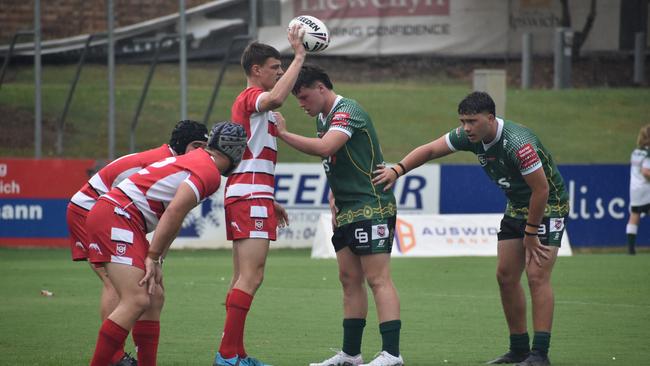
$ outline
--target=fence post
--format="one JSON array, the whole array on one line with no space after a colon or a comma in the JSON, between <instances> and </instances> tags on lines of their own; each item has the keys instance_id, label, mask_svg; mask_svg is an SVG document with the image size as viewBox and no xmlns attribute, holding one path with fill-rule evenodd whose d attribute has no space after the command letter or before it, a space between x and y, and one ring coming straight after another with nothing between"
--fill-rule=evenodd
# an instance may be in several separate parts
<instances>
[{"instance_id":1,"label":"fence post","mask_svg":"<svg viewBox=\"0 0 650 366\"><path fill-rule=\"evenodd\" d=\"M645 32L637 32L635 35L634 63L634 67L633 82L636 84L643 84L645 81Z\"/></svg>"},{"instance_id":2,"label":"fence post","mask_svg":"<svg viewBox=\"0 0 650 366\"><path fill-rule=\"evenodd\" d=\"M533 46L532 41L532 34L529 32L527 32L522 35L522 51L521 74L521 89L530 89L532 82L532 50Z\"/></svg>"}]
</instances>

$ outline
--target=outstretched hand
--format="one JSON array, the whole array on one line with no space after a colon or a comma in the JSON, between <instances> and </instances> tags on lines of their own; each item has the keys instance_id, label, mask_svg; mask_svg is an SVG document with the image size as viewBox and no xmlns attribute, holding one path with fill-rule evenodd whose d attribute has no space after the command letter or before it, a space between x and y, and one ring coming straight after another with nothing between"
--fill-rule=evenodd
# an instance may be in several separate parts
<instances>
[{"instance_id":1,"label":"outstretched hand","mask_svg":"<svg viewBox=\"0 0 650 366\"><path fill-rule=\"evenodd\" d=\"M377 164L377 170L373 171L373 173L376 176L372 179L372 183L377 186L378 185L385 184L383 191L388 191L394 184L398 177L397 173L392 169L384 164Z\"/></svg>"},{"instance_id":2,"label":"outstretched hand","mask_svg":"<svg viewBox=\"0 0 650 366\"><path fill-rule=\"evenodd\" d=\"M306 31L304 27L300 24L294 24L288 31L288 40L296 55L300 54L305 56L306 50L303 44L303 38Z\"/></svg>"}]
</instances>

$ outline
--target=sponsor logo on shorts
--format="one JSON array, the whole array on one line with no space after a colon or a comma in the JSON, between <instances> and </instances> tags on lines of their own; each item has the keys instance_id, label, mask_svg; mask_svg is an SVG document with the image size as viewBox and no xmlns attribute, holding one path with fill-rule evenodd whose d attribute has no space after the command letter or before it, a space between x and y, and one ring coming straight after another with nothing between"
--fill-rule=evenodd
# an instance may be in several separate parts
<instances>
[{"instance_id":1,"label":"sponsor logo on shorts","mask_svg":"<svg viewBox=\"0 0 650 366\"><path fill-rule=\"evenodd\" d=\"M81 242L77 241L75 242L75 246L81 248L81 249L85 249L85 248Z\"/></svg>"},{"instance_id":2,"label":"sponsor logo on shorts","mask_svg":"<svg viewBox=\"0 0 650 366\"><path fill-rule=\"evenodd\" d=\"M255 220L255 229L259 231L262 230L264 225L263 220Z\"/></svg>"},{"instance_id":3,"label":"sponsor logo on shorts","mask_svg":"<svg viewBox=\"0 0 650 366\"><path fill-rule=\"evenodd\" d=\"M104 255L103 254L100 248L97 243L92 243L89 245L89 249L92 250L94 250L100 254L100 255Z\"/></svg>"},{"instance_id":4,"label":"sponsor logo on shorts","mask_svg":"<svg viewBox=\"0 0 650 366\"><path fill-rule=\"evenodd\" d=\"M378 243L377 248L381 248L385 247L385 239L381 239Z\"/></svg>"},{"instance_id":5,"label":"sponsor logo on shorts","mask_svg":"<svg viewBox=\"0 0 650 366\"><path fill-rule=\"evenodd\" d=\"M117 254L121 256L125 254L126 250L126 244L120 243L118 243L116 247Z\"/></svg>"},{"instance_id":6,"label":"sponsor logo on shorts","mask_svg":"<svg viewBox=\"0 0 650 366\"><path fill-rule=\"evenodd\" d=\"M238 232L242 232L237 223L233 221L231 221L231 226L235 228L234 229L238 231Z\"/></svg>"},{"instance_id":7,"label":"sponsor logo on shorts","mask_svg":"<svg viewBox=\"0 0 650 366\"><path fill-rule=\"evenodd\" d=\"M561 232L564 228L564 218L550 218L550 220L549 224L550 228L549 231L552 232Z\"/></svg>"}]
</instances>

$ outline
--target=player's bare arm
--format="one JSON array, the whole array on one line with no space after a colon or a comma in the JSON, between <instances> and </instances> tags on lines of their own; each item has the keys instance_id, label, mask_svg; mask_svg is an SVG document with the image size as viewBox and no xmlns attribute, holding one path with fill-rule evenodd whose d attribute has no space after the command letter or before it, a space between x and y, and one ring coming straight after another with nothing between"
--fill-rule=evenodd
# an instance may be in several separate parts
<instances>
[{"instance_id":1,"label":"player's bare arm","mask_svg":"<svg viewBox=\"0 0 650 366\"><path fill-rule=\"evenodd\" d=\"M259 107L259 112L269 111L281 107L291 91L298 77L301 68L304 62L306 55L306 51L302 43L305 30L301 27L296 25L288 31L288 39L294 51L294 58L290 65L284 74L279 74L281 76L273 88L268 92L262 94L260 98ZM272 67L281 67L278 60L278 65L272 65Z\"/></svg>"},{"instance_id":2,"label":"player's bare arm","mask_svg":"<svg viewBox=\"0 0 650 366\"><path fill-rule=\"evenodd\" d=\"M341 131L333 130L328 131L322 138L311 138L295 134L288 131L286 127L286 122L284 118L280 113L275 113L278 132L278 136L286 143L297 150L307 154L322 157L327 157L333 155L349 140L349 136L345 133Z\"/></svg>"},{"instance_id":3,"label":"player's bare arm","mask_svg":"<svg viewBox=\"0 0 650 366\"><path fill-rule=\"evenodd\" d=\"M405 157L401 160L399 165L392 167L381 165L377 166L378 169L373 172L376 175L373 179L373 184L378 185L385 184L384 191L389 190L394 184L398 177L404 175L405 173L418 167L429 161L448 155L454 152L447 145L445 136L442 136L437 139L427 144L420 146L413 150Z\"/></svg>"},{"instance_id":4,"label":"player's bare arm","mask_svg":"<svg viewBox=\"0 0 650 366\"><path fill-rule=\"evenodd\" d=\"M181 183L174 197L161 217L153 237L145 263L146 269L144 277L140 280L139 285L142 286L146 283L150 294L153 294L156 284L162 284L162 278L161 257L168 249L180 230L183 221L187 214L198 204L196 196L192 188L186 183Z\"/></svg>"},{"instance_id":5,"label":"player's bare arm","mask_svg":"<svg viewBox=\"0 0 650 366\"><path fill-rule=\"evenodd\" d=\"M527 223L524 231L534 235L525 235L523 242L526 252L526 265L530 264L533 259L537 265L541 266L541 260L549 258L548 253L550 249L548 247L541 244L537 235L537 230L543 218L545 208L548 200L549 190L548 182L543 168L541 167L531 173L524 176L523 177L527 184L531 189L531 193Z\"/></svg>"}]
</instances>

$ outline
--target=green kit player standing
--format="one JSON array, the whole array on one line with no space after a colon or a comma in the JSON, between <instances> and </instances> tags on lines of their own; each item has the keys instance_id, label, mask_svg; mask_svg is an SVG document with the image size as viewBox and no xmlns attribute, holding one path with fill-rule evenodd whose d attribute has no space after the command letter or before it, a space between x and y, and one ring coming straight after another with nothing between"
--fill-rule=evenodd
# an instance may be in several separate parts
<instances>
[{"instance_id":1,"label":"green kit player standing","mask_svg":"<svg viewBox=\"0 0 650 366\"><path fill-rule=\"evenodd\" d=\"M382 350L376 358L366 365L379 366L403 366L403 361L399 349L399 338L401 326L399 298L391 277L390 260L396 217L396 206L393 192L373 185L372 174L376 166L383 163L383 157L374 127L369 116L355 101L337 95L327 74L317 66L304 65L292 91L301 106L309 116L317 116L316 122L318 138L309 138L288 132L284 120L280 115L276 116L279 137L289 145L304 153L322 157L331 192L329 205L332 210L334 234L332 240L336 253L343 293L344 318L343 323L343 346L341 351L325 361L311 364L311 366L362 365L361 340L368 310L368 302L365 284L366 280L372 290L378 314L379 328L382 338Z\"/></svg>"},{"instance_id":2,"label":"green kit player standing","mask_svg":"<svg viewBox=\"0 0 650 366\"><path fill-rule=\"evenodd\" d=\"M505 192L508 202L498 235L498 257L497 276L503 308L510 333L510 351L487 364L516 363L521 366L551 365L548 356L554 306L554 297L550 281L553 268L564 231L566 217L569 211L568 197L563 180L551 156L534 133L521 125L495 117L495 104L490 96L483 92L473 92L463 99L459 105L458 110L461 126L435 140L412 151L394 167L379 167L374 183L389 189L398 177L430 160L442 157L457 151L470 151L477 155L479 162L490 178ZM534 336L531 350L529 346L526 317L526 298L519 279L525 269L532 299Z\"/></svg>"}]
</instances>

